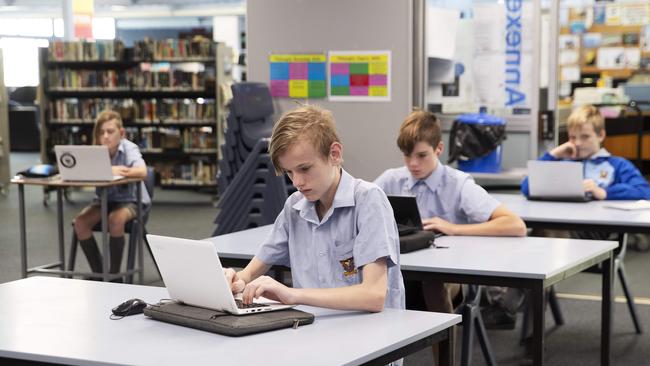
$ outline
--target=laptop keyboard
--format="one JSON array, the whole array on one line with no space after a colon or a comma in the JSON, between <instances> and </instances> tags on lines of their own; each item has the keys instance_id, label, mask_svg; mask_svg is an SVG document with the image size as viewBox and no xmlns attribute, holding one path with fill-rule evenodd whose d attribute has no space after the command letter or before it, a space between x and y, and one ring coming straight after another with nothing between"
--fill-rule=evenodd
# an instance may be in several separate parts
<instances>
[{"instance_id":1,"label":"laptop keyboard","mask_svg":"<svg viewBox=\"0 0 650 366\"><path fill-rule=\"evenodd\" d=\"M245 304L241 301L243 300L236 299L235 298L236 306L241 309L245 309L261 307L266 307L271 306L268 304L257 303Z\"/></svg>"}]
</instances>

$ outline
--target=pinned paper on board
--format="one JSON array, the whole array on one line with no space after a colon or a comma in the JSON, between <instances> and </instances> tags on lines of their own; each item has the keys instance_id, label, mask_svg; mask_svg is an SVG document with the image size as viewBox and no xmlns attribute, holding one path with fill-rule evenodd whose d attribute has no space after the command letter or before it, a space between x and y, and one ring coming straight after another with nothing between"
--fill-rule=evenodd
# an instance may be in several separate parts
<instances>
[{"instance_id":1,"label":"pinned paper on board","mask_svg":"<svg viewBox=\"0 0 650 366\"><path fill-rule=\"evenodd\" d=\"M426 52L428 57L450 60L454 57L456 45L457 33L460 21L460 12L455 9L449 9L434 7L427 7L426 16Z\"/></svg>"},{"instance_id":2,"label":"pinned paper on board","mask_svg":"<svg viewBox=\"0 0 650 366\"><path fill-rule=\"evenodd\" d=\"M272 97L301 98L324 98L327 96L326 89L326 54L272 54L269 56L270 72L270 89Z\"/></svg>"},{"instance_id":3,"label":"pinned paper on board","mask_svg":"<svg viewBox=\"0 0 650 366\"><path fill-rule=\"evenodd\" d=\"M336 101L390 101L391 79L391 51L329 51L329 100Z\"/></svg>"}]
</instances>

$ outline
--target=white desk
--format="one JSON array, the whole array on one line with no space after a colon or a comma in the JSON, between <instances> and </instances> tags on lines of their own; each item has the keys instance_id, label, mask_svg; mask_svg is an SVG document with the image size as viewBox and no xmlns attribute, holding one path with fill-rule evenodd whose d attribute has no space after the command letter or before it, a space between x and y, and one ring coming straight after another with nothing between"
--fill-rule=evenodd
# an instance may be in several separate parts
<instances>
[{"instance_id":1,"label":"white desk","mask_svg":"<svg viewBox=\"0 0 650 366\"><path fill-rule=\"evenodd\" d=\"M568 202L532 201L520 194L490 194L496 199L507 206L511 210L521 217L526 223L528 227L537 228L583 230L613 232L627 232L650 233L650 210L642 210L628 211L604 207L613 201Z\"/></svg>"},{"instance_id":2,"label":"white desk","mask_svg":"<svg viewBox=\"0 0 650 366\"><path fill-rule=\"evenodd\" d=\"M71 270L74 264L69 262L69 269L66 270L65 262L63 208L63 189L71 187L94 187L100 189L100 196L102 239L103 266L102 279L105 281L138 273L140 284L143 280L143 259L142 234L137 234L138 266L134 269L114 274L109 274L109 264L110 258L109 245L108 212L108 188L119 185L135 183L136 187L137 206L135 218L139 233L143 232L142 184L143 178L128 178L107 182L87 182L63 181L59 175L49 178L25 178L18 176L12 178L11 183L18 185L19 191L20 250L21 256L21 274L23 279L32 273L44 273L64 275L84 275L88 276L94 274ZM27 264L26 223L24 189L26 185L57 189L57 212L59 261L29 268ZM61 268L56 271L56 267Z\"/></svg>"},{"instance_id":3,"label":"white desk","mask_svg":"<svg viewBox=\"0 0 650 366\"><path fill-rule=\"evenodd\" d=\"M610 349L612 296L612 253L618 243L611 241L602 241L530 237L522 238L445 236L436 239L437 244L450 247L446 249L437 249L431 248L401 255L401 268L405 279L426 280L439 280L456 283L466 283L526 288L532 291L533 317L533 340L534 344L533 359L535 365L543 365L544 321L544 289L595 264L603 262L601 333L601 365L609 365L611 360ZM206 239L215 243L222 262L232 266L242 266L253 257L262 241L271 229L271 225Z\"/></svg>"},{"instance_id":4,"label":"white desk","mask_svg":"<svg viewBox=\"0 0 650 366\"><path fill-rule=\"evenodd\" d=\"M29 360L39 362L84 365L92 364L171 365L216 365L329 365L384 364L404 356L413 346L423 348L449 333L449 328L460 321L459 315L388 309L380 313L345 312L309 307L298 307L316 315L314 324L300 327L241 337L228 337L148 319L142 315L136 315L117 320L109 320L110 309L124 300L137 297L151 303L169 297L165 288L43 277L32 277L0 285L0 364L8 364L13 359Z\"/></svg>"}]
</instances>

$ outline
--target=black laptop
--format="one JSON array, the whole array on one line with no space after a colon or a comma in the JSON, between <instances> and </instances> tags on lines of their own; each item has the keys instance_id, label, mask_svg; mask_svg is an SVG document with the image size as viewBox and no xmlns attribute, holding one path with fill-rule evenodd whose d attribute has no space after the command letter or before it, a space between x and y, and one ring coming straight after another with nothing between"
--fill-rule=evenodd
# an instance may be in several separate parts
<instances>
[{"instance_id":1,"label":"black laptop","mask_svg":"<svg viewBox=\"0 0 650 366\"><path fill-rule=\"evenodd\" d=\"M401 236L417 230L422 230L422 221L419 212L415 196L395 196L387 195L388 199L392 207L394 213L394 217L398 225L398 229Z\"/></svg>"}]
</instances>

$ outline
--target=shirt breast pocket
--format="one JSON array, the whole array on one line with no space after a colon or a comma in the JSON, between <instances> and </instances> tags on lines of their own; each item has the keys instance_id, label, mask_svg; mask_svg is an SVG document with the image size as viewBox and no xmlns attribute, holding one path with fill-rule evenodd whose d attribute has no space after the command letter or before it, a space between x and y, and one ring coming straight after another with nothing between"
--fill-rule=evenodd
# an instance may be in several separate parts
<instances>
[{"instance_id":1,"label":"shirt breast pocket","mask_svg":"<svg viewBox=\"0 0 650 366\"><path fill-rule=\"evenodd\" d=\"M336 263L335 266L337 275L336 277L341 280L343 285L351 285L360 283L359 276L360 274L356 266L354 259L354 239L349 240L339 240L335 241L334 255Z\"/></svg>"}]
</instances>

